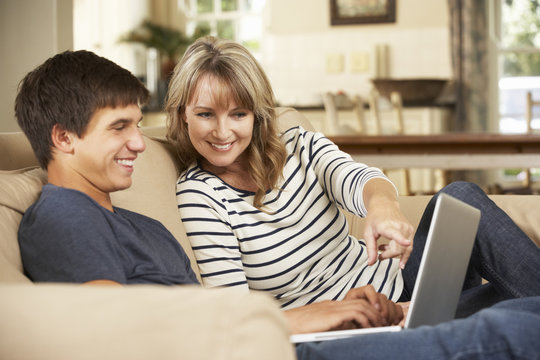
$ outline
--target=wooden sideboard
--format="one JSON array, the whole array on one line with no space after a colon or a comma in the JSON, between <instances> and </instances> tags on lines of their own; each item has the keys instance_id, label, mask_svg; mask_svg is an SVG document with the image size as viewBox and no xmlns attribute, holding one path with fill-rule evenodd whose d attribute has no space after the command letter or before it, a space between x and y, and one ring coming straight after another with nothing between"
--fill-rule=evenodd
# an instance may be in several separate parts
<instances>
[{"instance_id":1,"label":"wooden sideboard","mask_svg":"<svg viewBox=\"0 0 540 360\"><path fill-rule=\"evenodd\" d=\"M386 169L413 168L430 168L454 170L476 169L525 168L540 167L540 134L519 134L515 135L480 133L447 133L428 135L397 135L375 136L347 135L333 136L328 137L342 150L352 155L355 160Z\"/></svg>"}]
</instances>

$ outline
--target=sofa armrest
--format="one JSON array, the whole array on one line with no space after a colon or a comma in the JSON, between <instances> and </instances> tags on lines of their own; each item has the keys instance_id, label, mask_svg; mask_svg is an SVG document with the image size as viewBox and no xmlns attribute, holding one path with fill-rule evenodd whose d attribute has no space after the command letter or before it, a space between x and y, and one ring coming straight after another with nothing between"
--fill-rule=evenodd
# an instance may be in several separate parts
<instances>
[{"instance_id":1,"label":"sofa armrest","mask_svg":"<svg viewBox=\"0 0 540 360\"><path fill-rule=\"evenodd\" d=\"M265 295L228 289L211 290L188 286L167 287L163 286L142 286L107 287L59 284L0 284L0 359L111 359L291 359L295 357L284 318L276 303Z\"/></svg>"},{"instance_id":2,"label":"sofa armrest","mask_svg":"<svg viewBox=\"0 0 540 360\"><path fill-rule=\"evenodd\" d=\"M540 203L540 195L490 195L489 197L503 210L509 215L512 219L529 237L536 245L540 247L540 222L537 221L538 207ZM425 208L432 197L425 195L419 196L400 196L399 201L402 212L416 229L423 214ZM359 239L363 237L364 219L345 211L350 227L350 233Z\"/></svg>"}]
</instances>

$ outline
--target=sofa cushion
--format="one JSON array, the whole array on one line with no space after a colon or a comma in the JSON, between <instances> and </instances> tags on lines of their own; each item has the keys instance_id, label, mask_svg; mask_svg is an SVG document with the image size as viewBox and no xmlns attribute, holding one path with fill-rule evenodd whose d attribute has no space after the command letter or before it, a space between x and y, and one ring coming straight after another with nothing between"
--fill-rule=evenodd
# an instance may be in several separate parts
<instances>
[{"instance_id":1,"label":"sofa cushion","mask_svg":"<svg viewBox=\"0 0 540 360\"><path fill-rule=\"evenodd\" d=\"M41 191L42 186L47 182L46 172L38 168L28 168L11 171L0 171L0 220L0 235L2 239L0 242L0 282L30 282L29 278L23 275L23 270L17 237L18 227L24 213L29 206L36 201Z\"/></svg>"},{"instance_id":2,"label":"sofa cushion","mask_svg":"<svg viewBox=\"0 0 540 360\"><path fill-rule=\"evenodd\" d=\"M23 132L8 132L4 133L0 132L0 155L0 170L15 170L39 165L37 159L34 154L30 144Z\"/></svg>"},{"instance_id":3,"label":"sofa cushion","mask_svg":"<svg viewBox=\"0 0 540 360\"><path fill-rule=\"evenodd\" d=\"M143 359L252 359L263 360L278 359L291 360L295 358L284 317L277 304L266 295L240 292L229 289L203 289L199 287L185 286L170 287L166 286L134 285L124 287L86 286L58 284L38 284L34 286L0 283L0 359L48 359L53 360L98 359L132 360Z\"/></svg>"},{"instance_id":4,"label":"sofa cushion","mask_svg":"<svg viewBox=\"0 0 540 360\"><path fill-rule=\"evenodd\" d=\"M315 131L315 129L308 119L303 115L297 111L293 108L281 107L275 109L278 122L278 129L281 133L293 127L300 126L309 131Z\"/></svg>"},{"instance_id":5,"label":"sofa cushion","mask_svg":"<svg viewBox=\"0 0 540 360\"><path fill-rule=\"evenodd\" d=\"M540 223L538 216L537 208L540 201L540 195L491 195L490 197L500 208L504 210L521 229L540 247Z\"/></svg>"}]
</instances>

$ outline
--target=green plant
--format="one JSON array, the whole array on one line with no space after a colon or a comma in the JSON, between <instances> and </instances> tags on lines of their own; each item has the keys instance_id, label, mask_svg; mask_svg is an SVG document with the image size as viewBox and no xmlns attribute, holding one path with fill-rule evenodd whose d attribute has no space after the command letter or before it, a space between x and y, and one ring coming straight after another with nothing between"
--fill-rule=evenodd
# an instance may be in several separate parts
<instances>
[{"instance_id":1,"label":"green plant","mask_svg":"<svg viewBox=\"0 0 540 360\"><path fill-rule=\"evenodd\" d=\"M178 30L162 26L145 20L139 27L133 30L123 37L119 41L140 43L147 47L151 47L157 49L164 61L175 59L183 53L192 41L192 39L187 37Z\"/></svg>"},{"instance_id":2,"label":"green plant","mask_svg":"<svg viewBox=\"0 0 540 360\"><path fill-rule=\"evenodd\" d=\"M197 26L192 36L188 37L178 30L153 23L147 20L143 22L140 26L120 38L119 41L126 42L132 42L139 43L149 48L156 48L160 55L162 66L161 72L164 79L169 77L177 61L183 54L189 45L198 38L210 34L210 29L205 26Z\"/></svg>"}]
</instances>

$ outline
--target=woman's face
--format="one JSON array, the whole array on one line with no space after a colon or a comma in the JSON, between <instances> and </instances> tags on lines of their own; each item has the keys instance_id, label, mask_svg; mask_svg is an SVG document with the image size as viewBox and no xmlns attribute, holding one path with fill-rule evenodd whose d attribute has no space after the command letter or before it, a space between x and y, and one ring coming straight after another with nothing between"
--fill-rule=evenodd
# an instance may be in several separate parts
<instances>
[{"instance_id":1,"label":"woman's face","mask_svg":"<svg viewBox=\"0 0 540 360\"><path fill-rule=\"evenodd\" d=\"M217 174L247 171L247 164L245 152L251 141L254 123L254 112L237 105L227 88L214 78L210 76L204 76L198 83L190 102L186 107L184 120L187 124L188 132L191 142L200 155L204 158L203 163L204 168Z\"/></svg>"}]
</instances>

